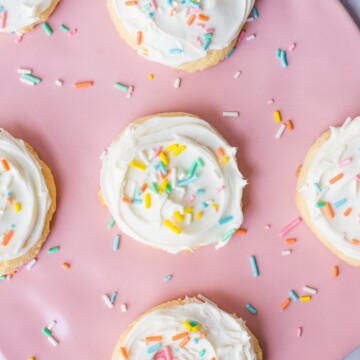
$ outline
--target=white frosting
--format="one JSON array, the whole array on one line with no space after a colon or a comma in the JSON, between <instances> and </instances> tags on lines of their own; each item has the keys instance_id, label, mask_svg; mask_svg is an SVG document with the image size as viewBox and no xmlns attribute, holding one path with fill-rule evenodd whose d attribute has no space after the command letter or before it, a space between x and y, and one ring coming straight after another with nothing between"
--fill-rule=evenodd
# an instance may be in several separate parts
<instances>
[{"instance_id":1,"label":"white frosting","mask_svg":"<svg viewBox=\"0 0 360 360\"><path fill-rule=\"evenodd\" d=\"M14 32L18 32L27 27L39 21L40 19L40 15L51 6L53 0L0 0L0 9L3 8L3 11L6 11L6 19L5 28L0 28L0 32L5 32L9 33ZM2 15L0 10L0 12L0 18Z\"/></svg>"},{"instance_id":2,"label":"white frosting","mask_svg":"<svg viewBox=\"0 0 360 360\"><path fill-rule=\"evenodd\" d=\"M41 167L33 156L28 151L23 141L14 138L4 130L0 129L0 237L0 262L16 258L21 256L28 252L37 242L41 237L43 230L48 209L51 205L51 201L44 178L41 171ZM3 241L9 231L14 232L6 246L3 245ZM3 164L4 159L8 166L8 171ZM20 207L18 212L15 210L18 202Z\"/></svg>"},{"instance_id":3,"label":"white frosting","mask_svg":"<svg viewBox=\"0 0 360 360\"><path fill-rule=\"evenodd\" d=\"M154 310L140 319L130 331L122 343L128 354L129 360L149 360L165 358L161 356L164 347L169 346L174 360L209 360L213 359L220 360L255 360L256 356L249 334L246 329L244 321L229 314L220 309L215 305L207 302L203 303L196 298L190 298L182 305L174 305ZM172 340L173 336L187 331L190 339L184 347L180 348L179 345L184 338L177 340ZM183 323L193 321L201 326L197 331L188 331ZM150 342L145 339L151 336L162 336L160 341ZM159 350L149 353L149 348L161 344ZM202 333L206 333L206 337L201 337ZM118 360L123 360L121 354Z\"/></svg>"},{"instance_id":4,"label":"white frosting","mask_svg":"<svg viewBox=\"0 0 360 360\"><path fill-rule=\"evenodd\" d=\"M238 169L235 156L236 149L231 147L206 121L190 116L171 116L164 117L156 116L149 119L143 124L131 123L120 137L111 145L103 159L101 174L101 192L104 200L113 217L121 230L136 240L173 253L196 248L200 246L217 243L216 248L222 247L230 240L231 236L243 221L241 206L242 190L246 183ZM167 178L169 184L175 185L172 181L176 171L176 187L172 187L170 193L162 190L163 183L159 176L160 170L155 170L161 161L158 155L153 157L154 152L161 146L169 162L167 169L170 173ZM194 172L195 180L185 186L181 186L181 181L188 178L189 170L198 159L203 160L203 166L198 165ZM166 148L173 144L187 147L177 157L173 151L166 152ZM143 172L128 165L134 160L147 166ZM182 232L178 234L164 225L167 219ZM151 208L144 207L145 194L151 194ZM130 206L123 201L124 197L136 200ZM183 214L184 220L174 218L176 212ZM227 222L219 226L218 221L231 216ZM154 181L162 194L157 194L153 188ZM144 193L138 192L146 182L148 186ZM224 149L225 157L218 155L217 149ZM187 214L188 208L192 206L192 214Z\"/></svg>"},{"instance_id":5,"label":"white frosting","mask_svg":"<svg viewBox=\"0 0 360 360\"><path fill-rule=\"evenodd\" d=\"M313 159L306 178L304 185L300 190L306 201L313 224L325 240L343 254L353 259L360 260L360 116L350 121L346 121L342 127L331 127L331 138L321 145ZM320 207L322 202L329 203L334 213L333 217L329 216L325 207ZM344 176L331 184L330 180L339 174ZM348 209L352 210L346 217L344 213ZM319 184L320 191L315 184Z\"/></svg>"},{"instance_id":6,"label":"white frosting","mask_svg":"<svg viewBox=\"0 0 360 360\"><path fill-rule=\"evenodd\" d=\"M135 6L126 6L126 0L111 0L117 16L130 35L135 41L138 32L142 32L142 42L138 49L138 53L150 60L172 67L178 67L182 64L204 58L209 50L220 50L226 48L236 38L249 15L255 0L208 0L196 1L187 0L184 4L178 0L154 0L155 12L152 6L148 7L149 1L139 0ZM204 34L213 29L211 41L207 49ZM208 21L201 21L198 14L202 14L208 17ZM196 16L191 25L186 24L191 15ZM171 53L171 49L180 49L180 53ZM200 10L196 9L194 5L199 5Z\"/></svg>"}]
</instances>

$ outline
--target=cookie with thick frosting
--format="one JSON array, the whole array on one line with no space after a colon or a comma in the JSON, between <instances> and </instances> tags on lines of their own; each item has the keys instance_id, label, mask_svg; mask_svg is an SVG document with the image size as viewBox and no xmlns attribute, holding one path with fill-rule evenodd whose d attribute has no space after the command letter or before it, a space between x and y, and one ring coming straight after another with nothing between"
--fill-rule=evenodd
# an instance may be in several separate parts
<instances>
[{"instance_id":1,"label":"cookie with thick frosting","mask_svg":"<svg viewBox=\"0 0 360 360\"><path fill-rule=\"evenodd\" d=\"M307 154L298 179L297 188L297 204L303 218L317 237L340 258L352 265L360 266L360 116L351 120L349 117L341 127L332 127L318 139L310 149Z\"/></svg>"},{"instance_id":2,"label":"cookie with thick frosting","mask_svg":"<svg viewBox=\"0 0 360 360\"><path fill-rule=\"evenodd\" d=\"M9 33L14 33L22 34L31 30L36 25L47 20L50 15L54 10L60 0L0 0L0 32Z\"/></svg>"},{"instance_id":3,"label":"cookie with thick frosting","mask_svg":"<svg viewBox=\"0 0 360 360\"><path fill-rule=\"evenodd\" d=\"M243 222L241 203L243 188L246 183L238 168L235 156L236 148L231 147L221 135L205 121L191 114L179 113L164 113L143 118L131 123L117 138L105 152L102 158L102 166L100 180L101 197L121 230L134 239L151 246L173 253L188 250L192 250L205 245L215 244L217 249L225 245Z\"/></svg>"},{"instance_id":4,"label":"cookie with thick frosting","mask_svg":"<svg viewBox=\"0 0 360 360\"><path fill-rule=\"evenodd\" d=\"M192 298L187 298L167 302L150 310L136 319L122 335L114 351L112 360L182 360L193 359L216 360L259 360L263 358L262 351L256 338L246 326L244 320L222 310L213 303L208 301L203 301L196 297Z\"/></svg>"},{"instance_id":5,"label":"cookie with thick frosting","mask_svg":"<svg viewBox=\"0 0 360 360\"><path fill-rule=\"evenodd\" d=\"M238 36L248 17L254 5L254 0L204 0L200 1L156 0L145 1L141 0L108 0L108 6L113 20L122 38L131 46L138 51L139 55L151 61L190 72L201 70L214 65L225 58L234 47Z\"/></svg>"},{"instance_id":6,"label":"cookie with thick frosting","mask_svg":"<svg viewBox=\"0 0 360 360\"><path fill-rule=\"evenodd\" d=\"M33 148L22 140L16 139L4 130L0 128L0 275L8 274L15 271L21 266L36 256L48 236L50 229L50 222L56 208L56 192L54 180L50 170L39 158Z\"/></svg>"}]
</instances>

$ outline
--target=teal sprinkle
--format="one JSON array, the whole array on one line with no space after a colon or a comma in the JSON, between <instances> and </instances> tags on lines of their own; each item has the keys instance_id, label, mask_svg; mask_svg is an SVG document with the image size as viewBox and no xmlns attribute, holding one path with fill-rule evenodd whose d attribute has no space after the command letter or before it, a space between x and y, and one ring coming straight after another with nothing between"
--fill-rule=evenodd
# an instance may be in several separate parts
<instances>
[{"instance_id":1,"label":"teal sprinkle","mask_svg":"<svg viewBox=\"0 0 360 360\"><path fill-rule=\"evenodd\" d=\"M56 253L58 250L59 252L60 247L58 246L54 246L56 247L53 247L49 249L48 249L47 253L49 254Z\"/></svg>"},{"instance_id":2,"label":"teal sprinkle","mask_svg":"<svg viewBox=\"0 0 360 360\"><path fill-rule=\"evenodd\" d=\"M109 229L113 227L115 223L115 219L112 217L109 221L107 225L107 229L108 227Z\"/></svg>"},{"instance_id":3,"label":"teal sprinkle","mask_svg":"<svg viewBox=\"0 0 360 360\"><path fill-rule=\"evenodd\" d=\"M257 310L250 304L246 304L246 308L250 313L255 315L257 312Z\"/></svg>"},{"instance_id":4,"label":"teal sprinkle","mask_svg":"<svg viewBox=\"0 0 360 360\"><path fill-rule=\"evenodd\" d=\"M6 280L6 275L2 275L1 277L0 275L0 280Z\"/></svg>"},{"instance_id":5,"label":"teal sprinkle","mask_svg":"<svg viewBox=\"0 0 360 360\"><path fill-rule=\"evenodd\" d=\"M33 75L29 74L23 74L22 76L23 78L31 81L37 84L39 84L41 81L41 79Z\"/></svg>"},{"instance_id":6,"label":"teal sprinkle","mask_svg":"<svg viewBox=\"0 0 360 360\"><path fill-rule=\"evenodd\" d=\"M158 194L159 192L157 186L158 185L154 182L152 182L151 185L152 190L156 193Z\"/></svg>"},{"instance_id":7,"label":"teal sprinkle","mask_svg":"<svg viewBox=\"0 0 360 360\"><path fill-rule=\"evenodd\" d=\"M48 36L52 35L53 31L48 23L46 23L46 22L42 24L42 26L45 32Z\"/></svg>"},{"instance_id":8,"label":"teal sprinkle","mask_svg":"<svg viewBox=\"0 0 360 360\"><path fill-rule=\"evenodd\" d=\"M120 83L118 83L118 82L114 84L114 87L120 90L127 92L129 89L129 87Z\"/></svg>"},{"instance_id":9,"label":"teal sprinkle","mask_svg":"<svg viewBox=\"0 0 360 360\"><path fill-rule=\"evenodd\" d=\"M205 164L204 163L202 159L200 158L197 159L198 164L200 167L204 167Z\"/></svg>"},{"instance_id":10,"label":"teal sprinkle","mask_svg":"<svg viewBox=\"0 0 360 360\"><path fill-rule=\"evenodd\" d=\"M198 353L200 357L203 357L205 355L206 351L207 350L203 349L198 352Z\"/></svg>"},{"instance_id":11,"label":"teal sprinkle","mask_svg":"<svg viewBox=\"0 0 360 360\"><path fill-rule=\"evenodd\" d=\"M276 53L276 57L279 58L280 58L281 54L281 49L277 49Z\"/></svg>"},{"instance_id":12,"label":"teal sprinkle","mask_svg":"<svg viewBox=\"0 0 360 360\"><path fill-rule=\"evenodd\" d=\"M49 336L51 335L51 331L47 328L46 327L42 329L43 334L48 337Z\"/></svg>"},{"instance_id":13,"label":"teal sprinkle","mask_svg":"<svg viewBox=\"0 0 360 360\"><path fill-rule=\"evenodd\" d=\"M191 166L188 172L188 177L191 178L194 174L198 165L197 161L195 161Z\"/></svg>"},{"instance_id":14,"label":"teal sprinkle","mask_svg":"<svg viewBox=\"0 0 360 360\"><path fill-rule=\"evenodd\" d=\"M61 23L60 28L61 30L65 32L68 32L70 29L66 26L62 24Z\"/></svg>"},{"instance_id":15,"label":"teal sprinkle","mask_svg":"<svg viewBox=\"0 0 360 360\"><path fill-rule=\"evenodd\" d=\"M232 229L227 232L222 236L221 241L222 242L226 241L233 236L236 231L236 228L234 228Z\"/></svg>"}]
</instances>

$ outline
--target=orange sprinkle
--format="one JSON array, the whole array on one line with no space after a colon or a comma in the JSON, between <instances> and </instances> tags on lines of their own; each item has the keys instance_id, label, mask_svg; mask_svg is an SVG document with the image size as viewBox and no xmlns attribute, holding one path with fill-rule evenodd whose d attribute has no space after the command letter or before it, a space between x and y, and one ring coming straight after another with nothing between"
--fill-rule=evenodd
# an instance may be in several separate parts
<instances>
[{"instance_id":1,"label":"orange sprinkle","mask_svg":"<svg viewBox=\"0 0 360 360\"><path fill-rule=\"evenodd\" d=\"M286 124L287 129L290 131L294 129L294 128L293 124L291 120L287 120L285 124Z\"/></svg>"},{"instance_id":2,"label":"orange sprinkle","mask_svg":"<svg viewBox=\"0 0 360 360\"><path fill-rule=\"evenodd\" d=\"M334 217L334 212L330 203L328 202L327 201L325 206L329 217L332 218Z\"/></svg>"},{"instance_id":3,"label":"orange sprinkle","mask_svg":"<svg viewBox=\"0 0 360 360\"><path fill-rule=\"evenodd\" d=\"M291 300L290 298L287 298L281 305L282 310L285 310L288 306L290 304Z\"/></svg>"},{"instance_id":4,"label":"orange sprinkle","mask_svg":"<svg viewBox=\"0 0 360 360\"><path fill-rule=\"evenodd\" d=\"M206 16L202 14L199 14L198 16L199 20L204 21L205 22L209 20L210 19Z\"/></svg>"},{"instance_id":5,"label":"orange sprinkle","mask_svg":"<svg viewBox=\"0 0 360 360\"><path fill-rule=\"evenodd\" d=\"M160 175L161 179L164 179L168 177L171 171L172 170L168 169L167 170L166 174L162 174L162 172Z\"/></svg>"},{"instance_id":6,"label":"orange sprinkle","mask_svg":"<svg viewBox=\"0 0 360 360\"><path fill-rule=\"evenodd\" d=\"M330 184L333 184L342 178L344 175L343 173L340 173L331 179L329 181Z\"/></svg>"},{"instance_id":7,"label":"orange sprinkle","mask_svg":"<svg viewBox=\"0 0 360 360\"><path fill-rule=\"evenodd\" d=\"M74 85L75 88L80 88L93 86L93 82L91 81L86 81L82 82L76 82Z\"/></svg>"},{"instance_id":8,"label":"orange sprinkle","mask_svg":"<svg viewBox=\"0 0 360 360\"><path fill-rule=\"evenodd\" d=\"M9 171L10 169L10 167L8 163L4 158L3 160L2 158L1 163L5 171Z\"/></svg>"},{"instance_id":9,"label":"orange sprinkle","mask_svg":"<svg viewBox=\"0 0 360 360\"><path fill-rule=\"evenodd\" d=\"M336 278L337 276L338 278L339 272L339 267L336 265L332 267L332 277Z\"/></svg>"},{"instance_id":10,"label":"orange sprinkle","mask_svg":"<svg viewBox=\"0 0 360 360\"><path fill-rule=\"evenodd\" d=\"M297 239L295 238L290 238L285 240L284 239L285 244L291 244L296 243Z\"/></svg>"},{"instance_id":11,"label":"orange sprinkle","mask_svg":"<svg viewBox=\"0 0 360 360\"><path fill-rule=\"evenodd\" d=\"M155 341L160 341L164 338L161 336L149 336L148 338L147 336L145 340L148 342Z\"/></svg>"},{"instance_id":12,"label":"orange sprinkle","mask_svg":"<svg viewBox=\"0 0 360 360\"><path fill-rule=\"evenodd\" d=\"M298 177L302 169L302 165L300 165L297 170L295 174L296 177Z\"/></svg>"},{"instance_id":13,"label":"orange sprinkle","mask_svg":"<svg viewBox=\"0 0 360 360\"><path fill-rule=\"evenodd\" d=\"M67 270L72 266L68 263L64 262L62 265L62 268L66 270Z\"/></svg>"},{"instance_id":14,"label":"orange sprinkle","mask_svg":"<svg viewBox=\"0 0 360 360\"><path fill-rule=\"evenodd\" d=\"M236 230L235 235L245 235L247 233L247 229L244 229L240 228Z\"/></svg>"},{"instance_id":15,"label":"orange sprinkle","mask_svg":"<svg viewBox=\"0 0 360 360\"><path fill-rule=\"evenodd\" d=\"M172 341L178 340L184 338L188 336L188 332L182 332L184 333L180 333L176 335L175 334L172 338Z\"/></svg>"},{"instance_id":16,"label":"orange sprinkle","mask_svg":"<svg viewBox=\"0 0 360 360\"><path fill-rule=\"evenodd\" d=\"M195 19L195 15L193 14L189 16L186 23L188 24L186 25L190 25L189 26L193 24L191 23L193 23Z\"/></svg>"},{"instance_id":17,"label":"orange sprinkle","mask_svg":"<svg viewBox=\"0 0 360 360\"><path fill-rule=\"evenodd\" d=\"M347 208L343 214L345 216L347 216L351 213L352 209L351 208Z\"/></svg>"},{"instance_id":18,"label":"orange sprinkle","mask_svg":"<svg viewBox=\"0 0 360 360\"><path fill-rule=\"evenodd\" d=\"M190 340L190 337L187 337L181 341L178 346L180 348L184 347Z\"/></svg>"},{"instance_id":19,"label":"orange sprinkle","mask_svg":"<svg viewBox=\"0 0 360 360\"><path fill-rule=\"evenodd\" d=\"M7 202L10 204L14 203L13 202L13 199L11 198L7 198Z\"/></svg>"},{"instance_id":20,"label":"orange sprinkle","mask_svg":"<svg viewBox=\"0 0 360 360\"><path fill-rule=\"evenodd\" d=\"M122 202L127 203L125 204L131 205L132 203L130 199L128 197L124 196L122 199Z\"/></svg>"},{"instance_id":21,"label":"orange sprinkle","mask_svg":"<svg viewBox=\"0 0 360 360\"><path fill-rule=\"evenodd\" d=\"M125 4L127 6L132 6L137 5L138 2L136 1L126 1Z\"/></svg>"},{"instance_id":22,"label":"orange sprinkle","mask_svg":"<svg viewBox=\"0 0 360 360\"><path fill-rule=\"evenodd\" d=\"M218 156L224 157L225 156L225 152L223 148L219 147L217 150L217 153L220 155Z\"/></svg>"},{"instance_id":23,"label":"orange sprinkle","mask_svg":"<svg viewBox=\"0 0 360 360\"><path fill-rule=\"evenodd\" d=\"M147 183L144 183L141 188L140 191L142 193L144 193L147 188L148 184L147 186Z\"/></svg>"},{"instance_id":24,"label":"orange sprinkle","mask_svg":"<svg viewBox=\"0 0 360 360\"><path fill-rule=\"evenodd\" d=\"M360 245L360 241L356 239L352 239L351 242L353 245Z\"/></svg>"},{"instance_id":25,"label":"orange sprinkle","mask_svg":"<svg viewBox=\"0 0 360 360\"><path fill-rule=\"evenodd\" d=\"M199 339L206 338L207 337L207 333L205 332L204 332L199 335Z\"/></svg>"},{"instance_id":26,"label":"orange sprinkle","mask_svg":"<svg viewBox=\"0 0 360 360\"><path fill-rule=\"evenodd\" d=\"M121 354L125 360L128 360L128 354L126 348L122 347L120 349Z\"/></svg>"},{"instance_id":27,"label":"orange sprinkle","mask_svg":"<svg viewBox=\"0 0 360 360\"><path fill-rule=\"evenodd\" d=\"M137 45L140 45L142 42L142 32L140 31L137 32L137 37L136 41Z\"/></svg>"},{"instance_id":28,"label":"orange sprinkle","mask_svg":"<svg viewBox=\"0 0 360 360\"><path fill-rule=\"evenodd\" d=\"M2 246L6 246L9 242L12 237L14 232L11 229L10 231L6 233L4 237L2 242Z\"/></svg>"}]
</instances>

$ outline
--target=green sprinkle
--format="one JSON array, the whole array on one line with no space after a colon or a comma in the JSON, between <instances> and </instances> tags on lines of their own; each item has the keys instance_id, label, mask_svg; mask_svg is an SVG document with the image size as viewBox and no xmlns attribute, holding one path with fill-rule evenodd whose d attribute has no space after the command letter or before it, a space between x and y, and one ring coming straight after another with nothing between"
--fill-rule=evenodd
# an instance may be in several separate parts
<instances>
[{"instance_id":1,"label":"green sprinkle","mask_svg":"<svg viewBox=\"0 0 360 360\"><path fill-rule=\"evenodd\" d=\"M280 58L281 54L281 50L279 49L277 49L276 53L276 57L279 58Z\"/></svg>"},{"instance_id":2,"label":"green sprinkle","mask_svg":"<svg viewBox=\"0 0 360 360\"><path fill-rule=\"evenodd\" d=\"M50 330L49 329L45 327L45 328L42 329L43 334L46 336L50 336L52 334Z\"/></svg>"},{"instance_id":3,"label":"green sprinkle","mask_svg":"<svg viewBox=\"0 0 360 360\"><path fill-rule=\"evenodd\" d=\"M6 280L6 275L2 275L1 277L0 275L0 280Z\"/></svg>"},{"instance_id":4,"label":"green sprinkle","mask_svg":"<svg viewBox=\"0 0 360 360\"><path fill-rule=\"evenodd\" d=\"M211 39L213 35L210 33L208 34L204 34L203 37L205 39Z\"/></svg>"},{"instance_id":5,"label":"green sprinkle","mask_svg":"<svg viewBox=\"0 0 360 360\"><path fill-rule=\"evenodd\" d=\"M115 223L115 219L112 217L109 221L107 225L107 228L111 229L113 227Z\"/></svg>"},{"instance_id":6,"label":"green sprinkle","mask_svg":"<svg viewBox=\"0 0 360 360\"><path fill-rule=\"evenodd\" d=\"M45 23L42 24L42 26L45 32L48 36L52 35L53 31L49 25L49 24L45 22Z\"/></svg>"},{"instance_id":7,"label":"green sprinkle","mask_svg":"<svg viewBox=\"0 0 360 360\"><path fill-rule=\"evenodd\" d=\"M114 86L116 88L123 91L127 92L129 89L129 87L120 83L115 83Z\"/></svg>"},{"instance_id":8,"label":"green sprinkle","mask_svg":"<svg viewBox=\"0 0 360 360\"><path fill-rule=\"evenodd\" d=\"M159 192L157 186L158 185L154 182L152 182L151 185L152 190L156 193L158 194Z\"/></svg>"},{"instance_id":9,"label":"green sprinkle","mask_svg":"<svg viewBox=\"0 0 360 360\"><path fill-rule=\"evenodd\" d=\"M200 167L204 167L204 163L202 159L200 157L199 159L198 157L197 162Z\"/></svg>"},{"instance_id":10,"label":"green sprinkle","mask_svg":"<svg viewBox=\"0 0 360 360\"><path fill-rule=\"evenodd\" d=\"M203 349L199 351L198 354L201 358L202 357L205 355L206 351L207 350Z\"/></svg>"},{"instance_id":11,"label":"green sprinkle","mask_svg":"<svg viewBox=\"0 0 360 360\"><path fill-rule=\"evenodd\" d=\"M230 230L223 235L221 239L221 242L223 242L227 240L233 236L236 231L236 229L234 228Z\"/></svg>"},{"instance_id":12,"label":"green sprinkle","mask_svg":"<svg viewBox=\"0 0 360 360\"><path fill-rule=\"evenodd\" d=\"M58 246L54 246L56 247L53 247L49 249L48 249L47 253L48 251L48 254L54 253L58 251L59 251L60 247Z\"/></svg>"},{"instance_id":13,"label":"green sprinkle","mask_svg":"<svg viewBox=\"0 0 360 360\"><path fill-rule=\"evenodd\" d=\"M171 184L167 184L166 189L166 193L169 194L171 193L172 189Z\"/></svg>"},{"instance_id":14,"label":"green sprinkle","mask_svg":"<svg viewBox=\"0 0 360 360\"><path fill-rule=\"evenodd\" d=\"M192 177L194 174L198 165L197 161L195 161L191 166L188 172L188 177Z\"/></svg>"},{"instance_id":15,"label":"green sprinkle","mask_svg":"<svg viewBox=\"0 0 360 360\"><path fill-rule=\"evenodd\" d=\"M319 208L326 206L326 202L321 201L321 202L316 203L316 207Z\"/></svg>"},{"instance_id":16,"label":"green sprinkle","mask_svg":"<svg viewBox=\"0 0 360 360\"><path fill-rule=\"evenodd\" d=\"M39 84L41 81L41 79L33 75L29 74L23 74L22 76L23 78L31 81L37 84Z\"/></svg>"},{"instance_id":17,"label":"green sprinkle","mask_svg":"<svg viewBox=\"0 0 360 360\"><path fill-rule=\"evenodd\" d=\"M60 28L61 30L65 32L68 32L70 29L66 26L62 24L61 23Z\"/></svg>"}]
</instances>

